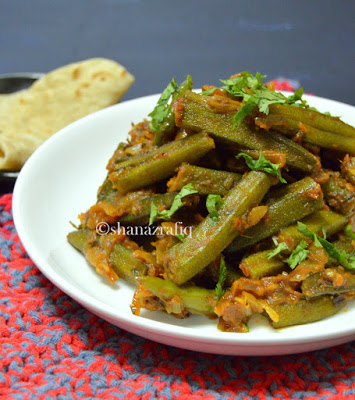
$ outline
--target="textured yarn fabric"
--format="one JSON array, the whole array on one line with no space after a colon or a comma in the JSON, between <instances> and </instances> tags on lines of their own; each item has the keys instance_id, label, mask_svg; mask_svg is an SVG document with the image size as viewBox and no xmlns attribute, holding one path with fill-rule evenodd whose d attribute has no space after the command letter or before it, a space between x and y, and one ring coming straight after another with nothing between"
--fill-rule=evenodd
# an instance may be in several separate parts
<instances>
[{"instance_id":1,"label":"textured yarn fabric","mask_svg":"<svg viewBox=\"0 0 355 400\"><path fill-rule=\"evenodd\" d=\"M114 326L89 312L48 281L28 257L16 233L11 214L11 195L4 195L0 201L0 398L9 399L133 399L201 399L205 400L220 399L303 399L307 400L324 399L355 399L355 342L324 350L296 355L272 357L242 357L214 355L183 350L149 341Z\"/></svg>"},{"instance_id":2,"label":"textured yarn fabric","mask_svg":"<svg viewBox=\"0 0 355 400\"><path fill-rule=\"evenodd\" d=\"M0 197L0 399L130 399L162 399L193 400L236 399L240 400L259 399L350 400L355 399L355 342L323 350L295 355L272 357L242 357L215 355L183 350L149 341L110 324L88 311L57 288L41 273L29 258L20 242L14 226L11 211L12 194ZM276 90L293 90L287 82L277 84Z\"/></svg>"}]
</instances>

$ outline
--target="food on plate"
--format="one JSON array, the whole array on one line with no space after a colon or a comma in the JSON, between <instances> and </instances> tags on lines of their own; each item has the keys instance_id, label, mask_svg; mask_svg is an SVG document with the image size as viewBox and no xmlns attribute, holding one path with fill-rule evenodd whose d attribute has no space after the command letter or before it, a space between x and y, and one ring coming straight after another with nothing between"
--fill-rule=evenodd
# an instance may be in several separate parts
<instances>
[{"instance_id":1,"label":"food on plate","mask_svg":"<svg viewBox=\"0 0 355 400\"><path fill-rule=\"evenodd\" d=\"M249 319L256 314L266 315L274 328L313 322L333 315L355 296L355 237L353 216L355 209L355 129L339 119L313 109L303 98L301 89L288 96L275 91L272 83L264 84L262 75L244 72L222 81L221 87L203 86L202 93L193 91L190 76L180 86L172 79L147 119L133 126L126 143L119 143L107 165L107 176L98 191L97 202L79 216L80 224L68 237L68 241L85 256L86 260L111 282L121 278L137 284L131 307L136 316L143 309L164 311L179 318L186 318L190 313L219 318L219 328L225 331L247 332Z\"/></svg>"},{"instance_id":2,"label":"food on plate","mask_svg":"<svg viewBox=\"0 0 355 400\"><path fill-rule=\"evenodd\" d=\"M24 163L37 147L56 132L72 122L93 112L117 103L134 81L134 77L121 65L112 60L96 58L70 64L52 71L35 82L29 89L13 94L0 96L0 169L16 171L21 169Z\"/></svg>"}]
</instances>

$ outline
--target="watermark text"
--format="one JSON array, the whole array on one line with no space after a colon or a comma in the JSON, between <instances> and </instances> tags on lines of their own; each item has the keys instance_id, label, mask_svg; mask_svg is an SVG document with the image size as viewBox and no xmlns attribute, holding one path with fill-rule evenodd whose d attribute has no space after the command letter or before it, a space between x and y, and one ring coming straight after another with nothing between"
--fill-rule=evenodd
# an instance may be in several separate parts
<instances>
[{"instance_id":1,"label":"watermark text","mask_svg":"<svg viewBox=\"0 0 355 400\"><path fill-rule=\"evenodd\" d=\"M189 226L185 227L178 223L175 223L166 227L158 226L122 226L118 221L116 225L111 225L106 222L99 222L96 226L96 232L98 235L105 236L111 233L116 234L131 235L135 236L138 235L143 236L162 235L164 234L183 237L189 236L190 238L192 234L192 227Z\"/></svg>"}]
</instances>

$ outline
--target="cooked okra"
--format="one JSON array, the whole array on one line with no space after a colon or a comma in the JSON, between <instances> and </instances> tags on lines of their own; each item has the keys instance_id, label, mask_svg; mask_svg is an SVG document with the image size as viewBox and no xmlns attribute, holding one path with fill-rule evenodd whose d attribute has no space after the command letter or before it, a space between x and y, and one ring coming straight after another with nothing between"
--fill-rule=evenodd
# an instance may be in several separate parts
<instances>
[{"instance_id":1,"label":"cooked okra","mask_svg":"<svg viewBox=\"0 0 355 400\"><path fill-rule=\"evenodd\" d=\"M255 314L267 315L274 329L308 323L332 316L348 301L355 297L355 237L353 216L355 209L355 129L338 118L323 114L313 109L297 95L287 97L262 83L262 75L243 72L223 81L221 87L205 86L202 93L192 92L192 82L190 76L179 87L173 79L162 94L156 107L152 106L151 121L145 120L133 126L128 142L120 144L107 164L108 174L98 192L97 203L81 215L79 228L68 235L68 242L83 254L87 261L111 282L121 278L138 285L132 300L132 311L139 316L140 309L159 310L183 319L192 313L219 318L219 329L246 333L248 320ZM105 234L97 230L99 222L104 222L109 229Z\"/></svg>"}]
</instances>

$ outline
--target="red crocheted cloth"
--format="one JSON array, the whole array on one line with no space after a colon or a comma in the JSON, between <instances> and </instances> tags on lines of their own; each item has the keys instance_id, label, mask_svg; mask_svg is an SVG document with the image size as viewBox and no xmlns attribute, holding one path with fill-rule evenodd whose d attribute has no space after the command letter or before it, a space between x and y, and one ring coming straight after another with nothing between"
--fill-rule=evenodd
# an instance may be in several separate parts
<instances>
[{"instance_id":1,"label":"red crocheted cloth","mask_svg":"<svg viewBox=\"0 0 355 400\"><path fill-rule=\"evenodd\" d=\"M102 399L124 398L129 399L255 399L265 400L276 399L338 399L355 399L355 342L324 350L303 354L278 357L237 357L208 354L183 350L149 341L112 325L89 312L48 281L27 256L14 227L11 212L12 195L4 195L0 200L0 397L6 399L85 399L89 398Z\"/></svg>"}]
</instances>

